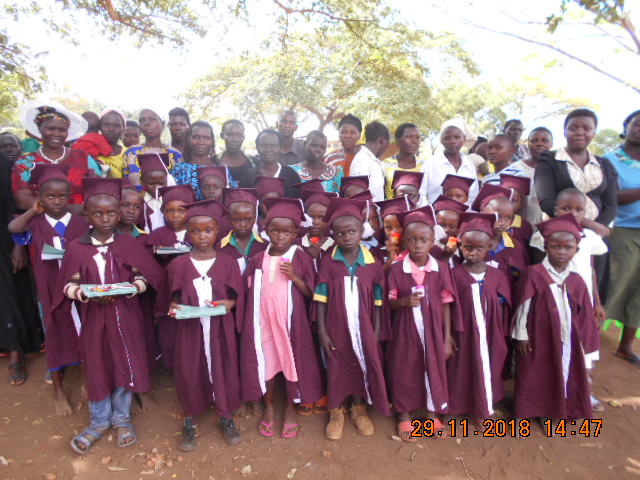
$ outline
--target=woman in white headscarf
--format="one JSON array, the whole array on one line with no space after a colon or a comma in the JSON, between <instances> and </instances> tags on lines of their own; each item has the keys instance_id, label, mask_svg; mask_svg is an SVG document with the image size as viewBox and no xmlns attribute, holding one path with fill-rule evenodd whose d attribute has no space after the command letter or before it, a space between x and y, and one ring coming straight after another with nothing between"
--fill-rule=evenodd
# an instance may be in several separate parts
<instances>
[{"instance_id":1,"label":"woman in white headscarf","mask_svg":"<svg viewBox=\"0 0 640 480\"><path fill-rule=\"evenodd\" d=\"M475 179L470 188L468 202L469 206L476 197L479 188L477 178L476 167L461 151L462 147L468 143L473 144L475 137L462 118L456 118L447 121L441 126L440 141L442 148L437 148L434 156L425 161L423 170L425 174L420 194L431 204L443 193L441 185L446 175L450 174Z\"/></svg>"}]
</instances>

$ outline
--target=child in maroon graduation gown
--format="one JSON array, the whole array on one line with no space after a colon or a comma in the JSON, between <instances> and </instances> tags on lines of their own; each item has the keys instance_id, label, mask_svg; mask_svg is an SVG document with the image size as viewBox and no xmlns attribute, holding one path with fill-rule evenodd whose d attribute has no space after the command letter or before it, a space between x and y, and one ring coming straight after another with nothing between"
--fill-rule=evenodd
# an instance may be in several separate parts
<instances>
[{"instance_id":1,"label":"child in maroon graduation gown","mask_svg":"<svg viewBox=\"0 0 640 480\"><path fill-rule=\"evenodd\" d=\"M423 200L420 195L419 191L423 180L424 174L423 172L406 171L402 170L396 170L394 173L392 183L392 190L394 198L406 196L409 201L411 208L416 208L423 205Z\"/></svg>"},{"instance_id":2,"label":"child in maroon graduation gown","mask_svg":"<svg viewBox=\"0 0 640 480\"><path fill-rule=\"evenodd\" d=\"M150 153L146 154L138 154L137 157L140 168L140 181L143 193L143 209L140 217L139 224L147 234L164 225L164 219L161 208L162 204L158 189L167 185L169 159L169 155L165 153Z\"/></svg>"},{"instance_id":3,"label":"child in maroon graduation gown","mask_svg":"<svg viewBox=\"0 0 640 480\"><path fill-rule=\"evenodd\" d=\"M411 206L406 196L378 202L376 203L380 210L380 215L382 219L382 226L384 234L384 245L371 249L372 254L383 263L385 273L401 254L403 250L401 239L402 233L402 226L398 219L398 214L410 210Z\"/></svg>"},{"instance_id":4,"label":"child in maroon graduation gown","mask_svg":"<svg viewBox=\"0 0 640 480\"><path fill-rule=\"evenodd\" d=\"M530 222L523 218L521 213L523 205L526 205L528 196L530 193L531 179L527 177L522 177L505 174L500 174L500 187L510 190L511 193L509 198L514 208L514 217L509 232L511 236L522 242L525 246L529 245L533 232L533 228Z\"/></svg>"},{"instance_id":5,"label":"child in maroon graduation gown","mask_svg":"<svg viewBox=\"0 0 640 480\"><path fill-rule=\"evenodd\" d=\"M45 341L47 353L47 361L54 387L54 410L56 415L65 415L73 413L62 386L62 373L66 365L79 363L78 338L80 323L78 313L73 305L67 313L72 321L55 324L51 323L51 311L55 288L55 282L60 266L60 259L48 259L42 254L45 245L64 251L69 243L87 232L88 226L84 218L71 213L67 209L70 193L70 186L68 178L69 166L60 164L36 164L31 173L30 184L38 188L38 198L31 208L11 221L8 227L11 233L29 232L32 255L32 262L37 291L38 300L41 306L45 328Z\"/></svg>"},{"instance_id":6,"label":"child in maroon graduation gown","mask_svg":"<svg viewBox=\"0 0 640 480\"><path fill-rule=\"evenodd\" d=\"M581 229L572 214L566 214L536 225L544 237L547 254L542 263L530 266L519 286L513 338L517 341L516 351L515 414L517 418L540 417L554 419L579 418L592 418L589 383L584 355L597 350L597 329L595 315L586 284L579 274L570 270L570 263L577 250L581 237Z\"/></svg>"},{"instance_id":7,"label":"child in maroon graduation gown","mask_svg":"<svg viewBox=\"0 0 640 480\"><path fill-rule=\"evenodd\" d=\"M256 225L258 200L256 189L244 188L225 188L223 194L223 202L228 212L227 219L230 225L230 231L225 235L221 236L216 248L237 260L241 273L245 271L247 263L252 256L266 248L267 242L258 234Z\"/></svg>"},{"instance_id":8,"label":"child in maroon graduation gown","mask_svg":"<svg viewBox=\"0 0 640 480\"><path fill-rule=\"evenodd\" d=\"M265 223L264 219L266 215L267 211L264 201L268 198L281 198L285 197L284 179L279 177L268 177L258 175L255 179L255 186L259 203L258 214L258 218L257 222L259 231L264 240L269 240L264 232L265 227Z\"/></svg>"},{"instance_id":9,"label":"child in maroon graduation gown","mask_svg":"<svg viewBox=\"0 0 640 480\"><path fill-rule=\"evenodd\" d=\"M434 419L434 428L440 438L445 431L443 424L434 414L442 414L446 412L448 404L446 369L446 360L453 354L452 329L457 329L458 314L452 306L457 299L448 266L428 254L434 242L434 211L428 206L398 215L403 226L404 244L408 251L404 259L392 265L387 275L389 307L392 312L391 328L393 333L386 352L388 380L392 403L398 416L397 433L403 441L416 441L411 437L412 427L410 417L412 411L425 408Z\"/></svg>"},{"instance_id":10,"label":"child in maroon graduation gown","mask_svg":"<svg viewBox=\"0 0 640 480\"><path fill-rule=\"evenodd\" d=\"M145 231L135 224L140 218L140 213L142 210L142 194L131 184L127 178L123 178L123 184L121 202L121 214L117 229L119 233L131 235L136 238L146 235Z\"/></svg>"},{"instance_id":11,"label":"child in maroon graduation gown","mask_svg":"<svg viewBox=\"0 0 640 480\"><path fill-rule=\"evenodd\" d=\"M441 185L442 187L442 196L464 204L469 205L469 194L471 186L476 180L469 178L451 174L447 174L444 179Z\"/></svg>"},{"instance_id":12,"label":"child in maroon graduation gown","mask_svg":"<svg viewBox=\"0 0 640 480\"><path fill-rule=\"evenodd\" d=\"M321 260L314 297L315 319L318 323L318 336L325 358L327 370L327 391L330 419L325 431L327 439L337 440L341 438L344 422L343 404L347 398L352 398L351 417L361 435L372 435L375 427L366 412L366 403L374 405L379 412L386 415L390 413L379 345L379 341L388 339L389 327L383 315L383 296L385 281L382 267L368 250L360 245L363 231L362 213L367 203L348 199L331 199L325 219L332 230L337 246Z\"/></svg>"},{"instance_id":13,"label":"child in maroon graduation gown","mask_svg":"<svg viewBox=\"0 0 640 480\"><path fill-rule=\"evenodd\" d=\"M447 367L449 391L449 413L454 416L468 414L480 429L484 420L494 414L493 406L504 397L502 374L508 352L507 338L510 334L510 318L509 305L511 301L510 284L504 272L488 265L484 260L488 250L496 215L470 213L463 213L459 236L464 262L452 269L451 274L457 289L463 328L453 334L457 349L456 354L448 360Z\"/></svg>"},{"instance_id":14,"label":"child in maroon graduation gown","mask_svg":"<svg viewBox=\"0 0 640 480\"><path fill-rule=\"evenodd\" d=\"M315 179L296 185L299 189L306 215L311 222L306 231L299 239L299 243L306 252L312 257L316 271L321 257L327 253L335 243L329 234L329 229L324 219L331 198L336 198L338 194L325 192L320 179Z\"/></svg>"},{"instance_id":15,"label":"child in maroon graduation gown","mask_svg":"<svg viewBox=\"0 0 640 480\"><path fill-rule=\"evenodd\" d=\"M215 199L221 202L223 201L223 191L227 186L227 167L223 165L214 165L210 166L203 166L197 169L200 196L204 199Z\"/></svg>"},{"instance_id":16,"label":"child in maroon graduation gown","mask_svg":"<svg viewBox=\"0 0 640 480\"><path fill-rule=\"evenodd\" d=\"M186 241L186 228L187 212L185 205L195 202L195 195L191 185L162 186L157 191L161 199L161 208L164 218L164 225L152 231L143 239L146 246L154 256L157 262L164 268L179 254L168 254L162 253L162 247L172 247L188 251L189 247ZM167 315L163 315L155 319L157 327L157 338L162 360L162 365L169 370L173 368L176 333L176 322Z\"/></svg>"},{"instance_id":17,"label":"child in maroon graduation gown","mask_svg":"<svg viewBox=\"0 0 640 480\"><path fill-rule=\"evenodd\" d=\"M312 404L321 398L323 392L319 365L308 316L308 307L313 294L315 271L311 257L300 247L294 244L299 226L304 219L302 207L299 200L286 198L278 199L266 199L267 215L265 219L266 232L270 240L269 246L252 257L245 273L248 291L246 305L245 322L242 330L241 371L243 400L252 402L263 399L265 408L258 429L259 434L266 437L273 437L275 376L282 372L286 383L287 402L281 434L281 438L294 438L299 434L300 425L296 422L294 405L300 403Z\"/></svg>"},{"instance_id":18,"label":"child in maroon graduation gown","mask_svg":"<svg viewBox=\"0 0 640 480\"><path fill-rule=\"evenodd\" d=\"M149 369L144 338L144 321L137 294L144 292L150 284L158 293L158 299L168 299L166 274L138 241L130 236L117 234L115 230L120 214L121 179L84 178L83 185L85 208L91 228L89 232L70 243L67 247L58 278L53 306L53 323L70 321L64 313L70 301L78 303L81 318L80 347L89 402L90 426L71 440L71 448L79 454L86 454L94 443L111 427L117 428L116 444L120 447L128 447L137 441L130 419L132 392L147 392L150 386ZM87 299L81 288L81 284L113 284L122 282L134 285L137 293L132 295L117 295ZM167 311L167 302L158 302L157 311Z\"/></svg>"},{"instance_id":19,"label":"child in maroon graduation gown","mask_svg":"<svg viewBox=\"0 0 640 480\"><path fill-rule=\"evenodd\" d=\"M443 196L439 196L433 204L434 211L436 212L436 222L443 230L445 234L442 237L439 242L435 242L430 252L436 259L444 261L451 267L461 263L462 259L459 254L458 247L458 234L460 226L460 221L461 215L470 208L465 204Z\"/></svg>"},{"instance_id":20,"label":"child in maroon graduation gown","mask_svg":"<svg viewBox=\"0 0 640 480\"><path fill-rule=\"evenodd\" d=\"M231 412L240 406L240 385L237 338L244 308L244 288L239 267L233 258L214 249L217 234L218 222L225 212L223 207L215 198L187 205L187 219L188 239L193 247L190 253L177 257L169 266L170 287L172 294L171 314L175 313L180 304L201 307L217 304L225 306L226 314L222 315L176 320L174 375L177 393L184 411L182 437L179 448L184 451L192 451L195 447L196 426L193 417L204 412L210 405L214 404L225 439L228 444L237 444L240 440L240 434L234 423Z\"/></svg>"}]
</instances>

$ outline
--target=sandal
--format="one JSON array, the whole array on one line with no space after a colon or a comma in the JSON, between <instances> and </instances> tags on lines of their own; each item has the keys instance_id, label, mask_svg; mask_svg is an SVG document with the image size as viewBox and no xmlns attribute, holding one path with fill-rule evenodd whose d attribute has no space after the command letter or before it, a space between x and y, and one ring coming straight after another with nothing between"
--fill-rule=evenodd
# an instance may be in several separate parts
<instances>
[{"instance_id":1,"label":"sandal","mask_svg":"<svg viewBox=\"0 0 640 480\"><path fill-rule=\"evenodd\" d=\"M23 385L26 381L28 376L26 371L24 359L17 362L10 364L9 367L10 374L9 375L9 384L16 386Z\"/></svg>"},{"instance_id":2,"label":"sandal","mask_svg":"<svg viewBox=\"0 0 640 480\"><path fill-rule=\"evenodd\" d=\"M312 404L299 404L297 407L297 413L302 416L309 416L313 414L314 412L314 405Z\"/></svg>"},{"instance_id":3,"label":"sandal","mask_svg":"<svg viewBox=\"0 0 640 480\"><path fill-rule=\"evenodd\" d=\"M193 423L193 419L189 417L184 419L183 423L181 440L178 448L180 451L187 452L193 451L195 449L196 439L196 427Z\"/></svg>"},{"instance_id":4,"label":"sandal","mask_svg":"<svg viewBox=\"0 0 640 480\"><path fill-rule=\"evenodd\" d=\"M446 438L448 435L447 430L443 423L437 418L433 418L434 430L434 434L433 438L440 439Z\"/></svg>"},{"instance_id":5,"label":"sandal","mask_svg":"<svg viewBox=\"0 0 640 480\"><path fill-rule=\"evenodd\" d=\"M222 417L219 422L223 432L223 434L228 445L235 445L240 443L240 433L235 424L233 418L226 419Z\"/></svg>"},{"instance_id":6,"label":"sandal","mask_svg":"<svg viewBox=\"0 0 640 480\"><path fill-rule=\"evenodd\" d=\"M103 435L107 428L102 431L98 431L98 429L94 429L90 427L87 427L79 434L71 440L70 445L75 452L80 455L84 455L88 453L95 442L97 442ZM80 447L83 446L84 448Z\"/></svg>"},{"instance_id":7,"label":"sandal","mask_svg":"<svg viewBox=\"0 0 640 480\"><path fill-rule=\"evenodd\" d=\"M595 397L591 394L591 401L592 411L598 413L603 412L605 409L604 405Z\"/></svg>"},{"instance_id":8,"label":"sandal","mask_svg":"<svg viewBox=\"0 0 640 480\"><path fill-rule=\"evenodd\" d=\"M120 425L114 426L118 431L123 430L124 431L117 433L116 444L118 448L125 448L131 446L137 442L137 438L135 432L131 423L126 423Z\"/></svg>"},{"instance_id":9,"label":"sandal","mask_svg":"<svg viewBox=\"0 0 640 480\"><path fill-rule=\"evenodd\" d=\"M398 436L402 440L407 442L414 443L417 441L416 438L412 437L411 433L414 429L410 421L399 421L397 424L397 428Z\"/></svg>"},{"instance_id":10,"label":"sandal","mask_svg":"<svg viewBox=\"0 0 640 480\"><path fill-rule=\"evenodd\" d=\"M266 437L273 437L274 433L272 429L274 422L270 422L260 421L259 425L258 426L258 432L261 436Z\"/></svg>"},{"instance_id":11,"label":"sandal","mask_svg":"<svg viewBox=\"0 0 640 480\"><path fill-rule=\"evenodd\" d=\"M327 414L328 412L328 400L326 396L323 396L321 399L314 403L313 409L313 413L316 414Z\"/></svg>"},{"instance_id":12,"label":"sandal","mask_svg":"<svg viewBox=\"0 0 640 480\"><path fill-rule=\"evenodd\" d=\"M640 356L634 355L624 354L620 352L617 351L613 353L615 356L624 360L628 362L637 367L640 367Z\"/></svg>"},{"instance_id":13,"label":"sandal","mask_svg":"<svg viewBox=\"0 0 640 480\"><path fill-rule=\"evenodd\" d=\"M281 434L281 438L286 439L291 439L297 437L300 429L300 424L296 423L284 423L282 429Z\"/></svg>"}]
</instances>

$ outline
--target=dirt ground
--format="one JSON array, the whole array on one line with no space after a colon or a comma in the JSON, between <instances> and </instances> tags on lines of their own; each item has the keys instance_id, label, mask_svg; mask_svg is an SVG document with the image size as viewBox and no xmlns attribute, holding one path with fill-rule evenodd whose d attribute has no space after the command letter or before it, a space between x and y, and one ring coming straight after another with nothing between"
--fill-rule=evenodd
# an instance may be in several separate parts
<instances>
[{"instance_id":1,"label":"dirt ground","mask_svg":"<svg viewBox=\"0 0 640 480\"><path fill-rule=\"evenodd\" d=\"M343 440L336 442L327 441L323 435L326 416L299 417L303 428L298 439L262 438L256 432L256 417L246 417L236 420L242 434L241 445L230 447L225 445L214 412L210 411L199 419L199 437L196 451L185 455L176 449L181 426L179 405L171 379L167 374L158 373L154 379L155 389L153 393L158 405L154 410L133 416L139 443L127 449L117 449L113 435L106 435L87 456L79 457L68 446L70 438L85 427L88 416L86 406L81 403L81 376L79 371L71 371L64 380L77 413L66 417L54 417L50 401L51 387L42 382L46 359L41 355L29 359L30 378L22 387L11 387L5 381L8 359L0 359L0 370L3 376L0 388L0 479L110 479L238 479L243 478L312 479L344 478L349 479L412 478L480 480L539 478L613 479L640 478L640 370L612 356L618 329L612 328L602 336L601 360L595 370L594 393L606 404L601 433L598 438L569 435L565 438L546 438L535 424L531 438L423 438L413 445L393 440L395 425L391 418L373 416L377 431L373 437L360 437L351 423L346 422Z\"/></svg>"}]
</instances>

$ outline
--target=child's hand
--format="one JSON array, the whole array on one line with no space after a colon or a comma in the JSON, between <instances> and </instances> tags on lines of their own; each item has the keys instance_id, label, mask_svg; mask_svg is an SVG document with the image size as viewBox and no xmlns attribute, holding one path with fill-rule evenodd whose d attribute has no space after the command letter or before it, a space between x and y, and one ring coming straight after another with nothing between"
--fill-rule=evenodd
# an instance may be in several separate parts
<instances>
[{"instance_id":1,"label":"child's hand","mask_svg":"<svg viewBox=\"0 0 640 480\"><path fill-rule=\"evenodd\" d=\"M103 296L101 297L95 297L90 299L92 302L104 305L107 304L112 303L116 300L116 296Z\"/></svg>"},{"instance_id":2,"label":"child's hand","mask_svg":"<svg viewBox=\"0 0 640 480\"><path fill-rule=\"evenodd\" d=\"M595 312L597 327L600 328L606 319L606 313L603 307L599 302L595 306Z\"/></svg>"},{"instance_id":3,"label":"child's hand","mask_svg":"<svg viewBox=\"0 0 640 480\"><path fill-rule=\"evenodd\" d=\"M227 311L229 311L234 308L236 303L235 300L223 299L217 299L219 300L207 301L206 303L213 307L221 305L224 306Z\"/></svg>"},{"instance_id":4,"label":"child's hand","mask_svg":"<svg viewBox=\"0 0 640 480\"><path fill-rule=\"evenodd\" d=\"M520 355L525 356L530 352L532 351L532 348L528 340L523 340L525 341L516 341L516 349L517 351Z\"/></svg>"},{"instance_id":5,"label":"child's hand","mask_svg":"<svg viewBox=\"0 0 640 480\"><path fill-rule=\"evenodd\" d=\"M291 263L292 262L284 261L280 261L279 266L280 272L289 278L289 280L293 280L297 278L297 274L295 272Z\"/></svg>"},{"instance_id":6,"label":"child's hand","mask_svg":"<svg viewBox=\"0 0 640 480\"><path fill-rule=\"evenodd\" d=\"M26 247L19 245L14 245L12 249L11 258L13 269L13 273L17 273L19 271L23 269L27 266L27 258Z\"/></svg>"},{"instance_id":7,"label":"child's hand","mask_svg":"<svg viewBox=\"0 0 640 480\"><path fill-rule=\"evenodd\" d=\"M416 293L412 293L412 294L402 299L403 303L404 306L410 308L416 307L420 305L421 303L422 296L421 296Z\"/></svg>"},{"instance_id":8,"label":"child's hand","mask_svg":"<svg viewBox=\"0 0 640 480\"><path fill-rule=\"evenodd\" d=\"M453 356L455 352L457 349L454 341L453 338L447 338L449 339L445 339L445 343L444 348L445 358L448 359Z\"/></svg>"},{"instance_id":9,"label":"child's hand","mask_svg":"<svg viewBox=\"0 0 640 480\"><path fill-rule=\"evenodd\" d=\"M330 358L332 353L335 349L335 347L330 337L325 333L319 335L319 339L320 345L322 349L327 357L328 358Z\"/></svg>"},{"instance_id":10,"label":"child's hand","mask_svg":"<svg viewBox=\"0 0 640 480\"><path fill-rule=\"evenodd\" d=\"M31 208L32 212L36 215L41 215L45 213L45 209L43 204L41 203L39 199L36 199Z\"/></svg>"},{"instance_id":11,"label":"child's hand","mask_svg":"<svg viewBox=\"0 0 640 480\"><path fill-rule=\"evenodd\" d=\"M176 314L176 312L179 308L180 310L180 305L176 302L171 302L169 307L168 316L170 316L174 317Z\"/></svg>"}]
</instances>

